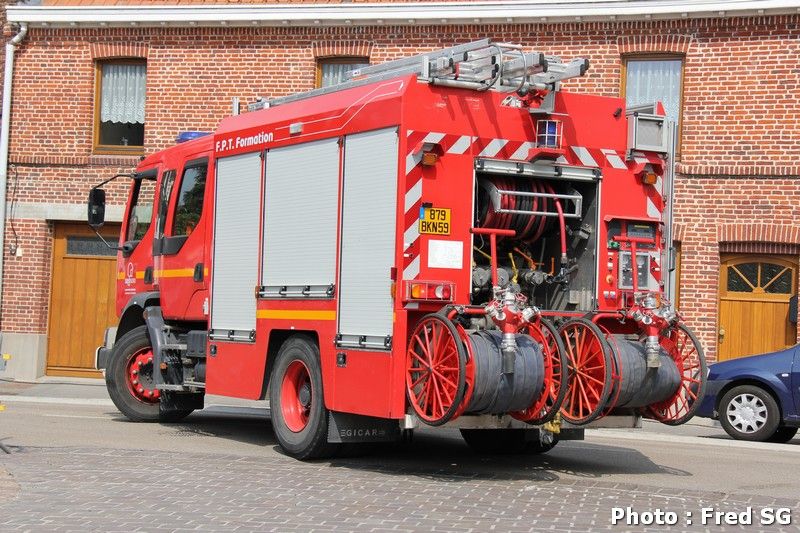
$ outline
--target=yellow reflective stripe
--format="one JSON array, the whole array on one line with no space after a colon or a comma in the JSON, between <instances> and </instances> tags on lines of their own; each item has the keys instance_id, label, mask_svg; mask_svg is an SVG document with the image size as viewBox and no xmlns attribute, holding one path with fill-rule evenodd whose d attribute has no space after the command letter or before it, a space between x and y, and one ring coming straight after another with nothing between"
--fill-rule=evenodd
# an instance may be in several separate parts
<instances>
[{"instance_id":1,"label":"yellow reflective stripe","mask_svg":"<svg viewBox=\"0 0 800 533\"><path fill-rule=\"evenodd\" d=\"M262 319L304 320L336 320L336 311L314 310L258 310L256 314L257 318Z\"/></svg>"},{"instance_id":2,"label":"yellow reflective stripe","mask_svg":"<svg viewBox=\"0 0 800 533\"><path fill-rule=\"evenodd\" d=\"M185 268L183 269L176 269L154 270L154 277L159 278L169 278L194 277L194 268Z\"/></svg>"},{"instance_id":3,"label":"yellow reflective stripe","mask_svg":"<svg viewBox=\"0 0 800 533\"><path fill-rule=\"evenodd\" d=\"M194 268L186 268L184 269L177 269L155 270L154 275L155 278L171 278L194 277ZM144 271L136 271L135 274L136 279L144 279ZM117 277L118 280L126 279L127 275L123 272L118 272ZM208 268L204 268L204 276L208 276Z\"/></svg>"},{"instance_id":4,"label":"yellow reflective stripe","mask_svg":"<svg viewBox=\"0 0 800 533\"><path fill-rule=\"evenodd\" d=\"M127 276L125 272L119 271L117 277L118 280L122 280L127 278ZM138 279L144 279L144 271L139 271L135 272L135 278Z\"/></svg>"}]
</instances>

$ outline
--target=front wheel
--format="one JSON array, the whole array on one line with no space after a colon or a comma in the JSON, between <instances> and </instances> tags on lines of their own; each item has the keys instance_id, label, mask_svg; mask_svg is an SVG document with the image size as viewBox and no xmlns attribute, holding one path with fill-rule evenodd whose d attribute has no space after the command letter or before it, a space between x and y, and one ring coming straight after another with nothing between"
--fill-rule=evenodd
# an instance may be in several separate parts
<instances>
[{"instance_id":1,"label":"front wheel","mask_svg":"<svg viewBox=\"0 0 800 533\"><path fill-rule=\"evenodd\" d=\"M287 454L299 459L319 458L332 456L338 447L327 442L328 424L328 412L324 404L319 348L314 340L304 335L297 335L288 339L280 348L270 380L270 405L273 429L279 444Z\"/></svg>"},{"instance_id":2,"label":"front wheel","mask_svg":"<svg viewBox=\"0 0 800 533\"><path fill-rule=\"evenodd\" d=\"M753 441L766 441L775 434L780 422L780 414L778 405L772 396L762 388L750 385L741 385L733 388L724 395L720 403L719 413L719 420L724 430L735 439Z\"/></svg>"},{"instance_id":3,"label":"front wheel","mask_svg":"<svg viewBox=\"0 0 800 533\"><path fill-rule=\"evenodd\" d=\"M160 392L155 385L152 347L147 332L147 327L143 325L128 332L115 344L106 372L106 383L109 395L116 407L129 419L136 422L173 422L185 418L192 410L180 410L162 411L160 407Z\"/></svg>"}]
</instances>

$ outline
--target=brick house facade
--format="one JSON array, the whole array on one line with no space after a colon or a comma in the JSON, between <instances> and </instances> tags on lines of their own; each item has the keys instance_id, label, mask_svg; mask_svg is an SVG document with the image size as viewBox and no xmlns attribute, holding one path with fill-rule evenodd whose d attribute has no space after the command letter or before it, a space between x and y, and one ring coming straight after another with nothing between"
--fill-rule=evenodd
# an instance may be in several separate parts
<instances>
[{"instance_id":1,"label":"brick house facade","mask_svg":"<svg viewBox=\"0 0 800 533\"><path fill-rule=\"evenodd\" d=\"M17 51L14 69L8 184L9 221L6 226L1 325L4 352L17 351L18 358L36 358L33 370L18 371L23 378L43 373L49 320L54 321L50 304L54 228L59 222L85 220L85 196L91 186L116 173L130 171L140 156L98 154L93 148L96 62L112 58L134 58L146 61L145 154L171 145L177 133L184 130L213 130L221 118L230 113L233 96L249 102L259 95L277 96L314 88L318 59L333 56L361 56L374 63L484 37L513 42L565 58L587 57L592 65L584 78L566 83L566 89L618 97L623 89L624 63L628 57L669 55L683 60L683 92L679 157L674 198L675 237L680 249L680 309L698 335L711 361L718 357L721 258L731 253L789 256L795 265L800 254L800 227L796 224L800 201L800 14L758 10L756 1L751 11L688 15L678 10L659 17L583 16L522 22L474 21L467 24L414 20L402 24L302 21L268 23L168 23L38 22L33 8L9 10L11 23L29 21L29 33ZM120 220L123 184L113 188L109 218ZM50 1L41 12L74 2ZM15 26L5 25L6 41L15 33ZM120 2L87 2L97 7Z\"/></svg>"}]
</instances>

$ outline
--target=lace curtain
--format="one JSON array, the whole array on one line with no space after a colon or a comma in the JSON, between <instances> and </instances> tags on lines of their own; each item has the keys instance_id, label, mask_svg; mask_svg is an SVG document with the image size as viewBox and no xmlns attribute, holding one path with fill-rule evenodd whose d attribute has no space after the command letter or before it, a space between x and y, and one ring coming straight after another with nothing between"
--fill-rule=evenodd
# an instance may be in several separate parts
<instances>
[{"instance_id":1,"label":"lace curtain","mask_svg":"<svg viewBox=\"0 0 800 533\"><path fill-rule=\"evenodd\" d=\"M145 105L146 69L145 64L106 64L102 66L101 85L101 122L134 123L144 124Z\"/></svg>"},{"instance_id":2,"label":"lace curtain","mask_svg":"<svg viewBox=\"0 0 800 533\"><path fill-rule=\"evenodd\" d=\"M321 68L321 87L325 87L338 84L344 81L346 73L357 68L368 66L368 63L322 63Z\"/></svg>"},{"instance_id":3,"label":"lace curtain","mask_svg":"<svg viewBox=\"0 0 800 533\"><path fill-rule=\"evenodd\" d=\"M665 59L663 60L631 60L627 62L626 99L627 105L648 104L659 100L663 103L668 117L678 123L680 115L681 98L681 59Z\"/></svg>"}]
</instances>

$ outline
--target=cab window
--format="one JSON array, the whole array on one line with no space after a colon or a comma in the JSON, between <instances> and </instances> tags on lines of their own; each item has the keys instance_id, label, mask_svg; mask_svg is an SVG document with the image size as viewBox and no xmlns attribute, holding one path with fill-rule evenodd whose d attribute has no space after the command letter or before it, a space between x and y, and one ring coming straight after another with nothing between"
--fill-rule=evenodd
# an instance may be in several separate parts
<instances>
[{"instance_id":1,"label":"cab window","mask_svg":"<svg viewBox=\"0 0 800 533\"><path fill-rule=\"evenodd\" d=\"M198 223L202 213L207 171L207 162L202 164L190 166L184 170L172 227L172 236L187 236L191 234Z\"/></svg>"},{"instance_id":2,"label":"cab window","mask_svg":"<svg viewBox=\"0 0 800 533\"><path fill-rule=\"evenodd\" d=\"M155 235L155 239L161 239L164 235L165 222L175 177L175 170L167 170L162 175L158 206L158 212Z\"/></svg>"},{"instance_id":3,"label":"cab window","mask_svg":"<svg viewBox=\"0 0 800 533\"><path fill-rule=\"evenodd\" d=\"M152 218L154 200L156 184L154 177L141 177L134 180L133 187L133 192L131 198L131 205L127 222L126 241L140 241L144 236L149 228Z\"/></svg>"}]
</instances>

